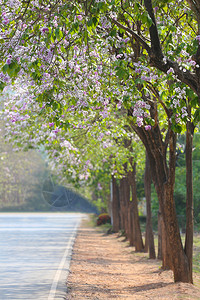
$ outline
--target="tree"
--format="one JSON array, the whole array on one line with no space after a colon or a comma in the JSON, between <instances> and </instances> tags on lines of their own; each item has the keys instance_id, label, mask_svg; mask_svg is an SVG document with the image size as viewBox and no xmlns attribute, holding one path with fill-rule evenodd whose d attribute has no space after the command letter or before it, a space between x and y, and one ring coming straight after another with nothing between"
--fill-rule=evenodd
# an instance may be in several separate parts
<instances>
[{"instance_id":1,"label":"tree","mask_svg":"<svg viewBox=\"0 0 200 300\"><path fill-rule=\"evenodd\" d=\"M25 153L19 152L12 148L10 144L6 144L3 138L2 134L0 138L1 143L0 152L0 166L2 173L0 179L0 209L14 209L21 206L27 209L33 209L30 203L29 199L35 199L38 203L41 199L42 182L44 177L48 174L48 170L46 166L44 161L39 153L35 151L30 150ZM3 133L5 124L1 120L0 127L1 133ZM38 208L43 208L45 209L49 208L42 203Z\"/></svg>"},{"instance_id":2,"label":"tree","mask_svg":"<svg viewBox=\"0 0 200 300\"><path fill-rule=\"evenodd\" d=\"M145 145L149 160L164 222L166 233L169 239L171 258L175 281L181 281L192 282L192 272L190 268L192 240L187 238L189 251L184 251L180 236L173 197L175 174L176 148L176 133L182 131L188 121L195 124L199 121L199 37L195 30L198 25L198 5L188 1L191 5L192 11L185 1L177 2L173 1L161 3L156 1L154 9L150 0L145 0L144 3L124 1L66 2L47 5L43 2L23 4L11 14L11 5L5 0L2 25L3 29L1 52L4 62L2 62L1 87L3 88L9 79L7 73L13 81L15 76L26 78L25 95L21 100L26 122L30 115L25 113L31 103L35 102L36 112L40 107L42 114L47 111L49 127L57 126L54 130L67 127L88 126L94 121L94 111L104 119L109 120L111 111L116 111L118 118L122 113L129 121L129 125L137 134ZM19 120L19 111L14 108L12 116L13 120ZM63 110L67 107L68 113L61 118ZM192 226L188 226L187 235L191 234ZM38 118L32 112L31 121ZM193 10L197 16L197 20L193 19ZM30 97L28 105L24 99ZM123 112L119 113L120 107L124 108ZM81 115L82 124L78 121ZM70 115L70 123L66 117ZM193 221L191 217L188 225ZM123 122L128 125L124 118Z\"/></svg>"}]
</instances>

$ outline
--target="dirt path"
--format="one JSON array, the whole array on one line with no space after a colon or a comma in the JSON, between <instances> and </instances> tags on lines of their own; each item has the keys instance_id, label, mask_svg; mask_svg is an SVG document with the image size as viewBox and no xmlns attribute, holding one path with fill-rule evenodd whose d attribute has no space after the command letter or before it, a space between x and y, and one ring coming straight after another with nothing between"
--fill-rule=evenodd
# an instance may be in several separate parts
<instances>
[{"instance_id":1,"label":"dirt path","mask_svg":"<svg viewBox=\"0 0 200 300\"><path fill-rule=\"evenodd\" d=\"M98 300L105 299L134 299L138 300L143 299L200 299L200 289L194 285L180 283L174 284L171 270L163 272L159 270L160 262L148 259L146 254L134 253L134 248L130 247L124 242L122 237L119 238L117 234L105 235L92 228L82 226L79 232L75 243L74 248L71 266L67 284L68 290L66 300L75 299L79 300L84 299ZM200 284L200 276L194 275L194 282Z\"/></svg>"}]
</instances>

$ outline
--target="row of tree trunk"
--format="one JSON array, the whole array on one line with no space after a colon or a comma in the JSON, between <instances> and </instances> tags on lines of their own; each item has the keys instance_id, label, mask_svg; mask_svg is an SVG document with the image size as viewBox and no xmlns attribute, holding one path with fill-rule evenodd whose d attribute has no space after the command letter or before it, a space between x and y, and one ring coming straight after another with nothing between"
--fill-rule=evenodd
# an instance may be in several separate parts
<instances>
[{"instance_id":1,"label":"row of tree trunk","mask_svg":"<svg viewBox=\"0 0 200 300\"><path fill-rule=\"evenodd\" d=\"M179 281L193 283L192 272L193 232L193 206L192 183L192 149L193 125L189 121L187 125L186 142L186 183L187 187L186 204L186 230L185 247L182 242L175 208L174 193L175 174L176 156L176 134L170 129L165 143L162 142L161 133L158 127L152 128L151 132L147 132L140 128L134 128L146 147L146 165L144 178L147 216L146 223L146 237L144 246L141 232L139 220L136 186L136 162L133 166L133 170L128 172L119 182L112 176L112 210L113 230L116 232L123 230L126 237L130 242L130 246L135 246L135 251L149 251L149 258L156 258L151 217L151 181L153 182L157 193L159 203L158 226L158 235L159 239L158 244L158 258L162 258L162 265L163 269L169 269L173 270L175 282ZM167 144L168 146L168 155L167 152Z\"/></svg>"},{"instance_id":2,"label":"row of tree trunk","mask_svg":"<svg viewBox=\"0 0 200 300\"><path fill-rule=\"evenodd\" d=\"M133 170L126 173L124 177L118 181L117 181L113 175L112 180L112 223L114 232L123 231L125 236L130 243L130 246L135 246L135 251L139 252L144 251L149 251L149 258L155 258L155 252L153 232L152 224L151 219L151 180L149 175L150 169L148 161L147 160L146 165L145 177L146 185L145 191L147 202L147 217L145 245L144 245L140 226L138 206L136 184L136 163L133 164Z\"/></svg>"}]
</instances>

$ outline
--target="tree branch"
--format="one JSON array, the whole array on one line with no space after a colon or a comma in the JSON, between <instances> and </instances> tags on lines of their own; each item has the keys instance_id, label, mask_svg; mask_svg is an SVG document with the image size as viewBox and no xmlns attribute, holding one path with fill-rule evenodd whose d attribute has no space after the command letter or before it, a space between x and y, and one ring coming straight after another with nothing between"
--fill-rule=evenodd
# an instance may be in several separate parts
<instances>
[{"instance_id":1,"label":"tree branch","mask_svg":"<svg viewBox=\"0 0 200 300\"><path fill-rule=\"evenodd\" d=\"M156 21L153 9L151 0L144 0L145 7L152 21L152 25L150 26L149 30L151 41L151 46L152 54L160 59L161 59L164 57L162 51L160 43L160 41L157 28Z\"/></svg>"},{"instance_id":2,"label":"tree branch","mask_svg":"<svg viewBox=\"0 0 200 300\"><path fill-rule=\"evenodd\" d=\"M133 37L136 40L146 49L149 55L151 54L151 49L147 43L137 34L131 29L118 22L118 21L112 18L111 17L111 21L120 28L124 29L125 31L130 33Z\"/></svg>"},{"instance_id":3,"label":"tree branch","mask_svg":"<svg viewBox=\"0 0 200 300\"><path fill-rule=\"evenodd\" d=\"M159 93L155 87L153 86L151 82L147 82L148 86L148 87L158 100L159 102L162 106L165 111L166 114L169 120L171 118L171 114L170 111L166 106L160 97Z\"/></svg>"},{"instance_id":4,"label":"tree branch","mask_svg":"<svg viewBox=\"0 0 200 300\"><path fill-rule=\"evenodd\" d=\"M163 71L165 74L171 68L173 68L175 74L179 80L189 86L196 94L200 96L200 94L198 91L198 86L197 77L188 70L181 70L185 68L180 67L177 62L172 61L168 59L166 59L166 62L165 62L157 57L150 57L150 60L151 66L155 67L161 71Z\"/></svg>"}]
</instances>

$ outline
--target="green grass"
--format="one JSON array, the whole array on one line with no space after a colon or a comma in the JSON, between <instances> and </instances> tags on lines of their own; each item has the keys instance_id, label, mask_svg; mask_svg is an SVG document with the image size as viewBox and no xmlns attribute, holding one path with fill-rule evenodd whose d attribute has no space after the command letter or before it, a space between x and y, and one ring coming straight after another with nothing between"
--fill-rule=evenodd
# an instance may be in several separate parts
<instances>
[{"instance_id":1,"label":"green grass","mask_svg":"<svg viewBox=\"0 0 200 300\"><path fill-rule=\"evenodd\" d=\"M199 273L200 275L200 234L195 234L194 237L194 242L193 259L193 270L195 273Z\"/></svg>"},{"instance_id":2,"label":"green grass","mask_svg":"<svg viewBox=\"0 0 200 300\"><path fill-rule=\"evenodd\" d=\"M194 235L193 252L193 272L200 275L200 234L196 234ZM158 237L156 234L154 237L155 247L157 252L158 244ZM184 247L185 238L184 234L183 236L182 234L182 239L183 245Z\"/></svg>"}]
</instances>

